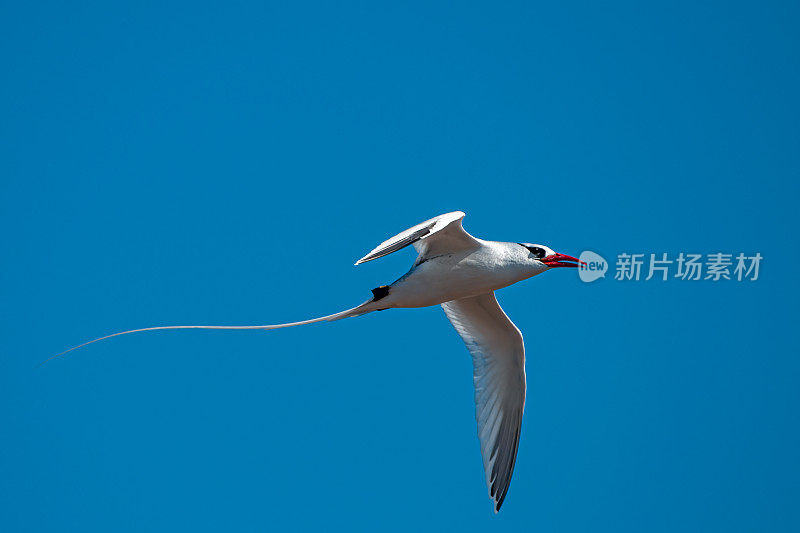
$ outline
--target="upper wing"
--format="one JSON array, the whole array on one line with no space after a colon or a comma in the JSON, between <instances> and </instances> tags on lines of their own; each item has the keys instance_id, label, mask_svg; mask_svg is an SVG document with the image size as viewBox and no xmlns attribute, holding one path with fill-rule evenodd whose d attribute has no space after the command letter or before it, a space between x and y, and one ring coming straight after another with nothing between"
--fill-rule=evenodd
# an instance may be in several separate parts
<instances>
[{"instance_id":1,"label":"upper wing","mask_svg":"<svg viewBox=\"0 0 800 533\"><path fill-rule=\"evenodd\" d=\"M479 242L463 229L461 221L466 214L460 211L444 214L421 223L385 241L355 263L357 265L389 254L412 244L418 252L420 258L449 253L478 246Z\"/></svg>"},{"instance_id":2,"label":"upper wing","mask_svg":"<svg viewBox=\"0 0 800 533\"><path fill-rule=\"evenodd\" d=\"M489 493L495 504L495 512L499 511L509 487L517 452L526 391L523 338L518 328L513 324L500 307L493 293L446 302L442 306L448 318L464 341L473 358L476 413L482 456Z\"/></svg>"}]
</instances>

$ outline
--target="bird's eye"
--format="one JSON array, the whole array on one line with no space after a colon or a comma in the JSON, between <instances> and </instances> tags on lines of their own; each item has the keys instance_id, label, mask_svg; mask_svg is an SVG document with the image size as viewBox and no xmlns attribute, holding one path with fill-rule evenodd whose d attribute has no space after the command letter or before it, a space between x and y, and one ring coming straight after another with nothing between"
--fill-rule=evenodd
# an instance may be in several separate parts
<instances>
[{"instance_id":1,"label":"bird's eye","mask_svg":"<svg viewBox=\"0 0 800 533\"><path fill-rule=\"evenodd\" d=\"M544 258L546 254L545 250L539 247L530 247L528 248L532 254L535 258L540 259Z\"/></svg>"},{"instance_id":2,"label":"bird's eye","mask_svg":"<svg viewBox=\"0 0 800 533\"><path fill-rule=\"evenodd\" d=\"M546 250L540 247L524 243L518 243L523 247L527 249L536 259L543 259L547 254Z\"/></svg>"}]
</instances>

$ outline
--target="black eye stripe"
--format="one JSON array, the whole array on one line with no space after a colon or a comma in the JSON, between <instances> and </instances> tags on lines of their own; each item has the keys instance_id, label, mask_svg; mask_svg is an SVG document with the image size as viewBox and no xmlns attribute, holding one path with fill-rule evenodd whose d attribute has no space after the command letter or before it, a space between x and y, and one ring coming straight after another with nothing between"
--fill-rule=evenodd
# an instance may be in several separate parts
<instances>
[{"instance_id":1,"label":"black eye stripe","mask_svg":"<svg viewBox=\"0 0 800 533\"><path fill-rule=\"evenodd\" d=\"M535 246L526 245L521 243L517 243L530 251L533 256L538 259L542 259L546 256L546 252L543 248Z\"/></svg>"}]
</instances>

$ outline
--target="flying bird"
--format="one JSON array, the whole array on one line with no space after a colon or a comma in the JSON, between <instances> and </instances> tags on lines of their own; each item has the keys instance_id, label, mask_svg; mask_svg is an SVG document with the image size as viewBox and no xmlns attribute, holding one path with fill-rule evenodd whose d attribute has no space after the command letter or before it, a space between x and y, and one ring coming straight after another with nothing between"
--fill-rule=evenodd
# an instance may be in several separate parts
<instances>
[{"instance_id":1,"label":"flying bird","mask_svg":"<svg viewBox=\"0 0 800 533\"><path fill-rule=\"evenodd\" d=\"M472 236L462 228L463 211L455 211L427 220L385 241L355 263L357 265L382 257L412 245L419 253L411 269L393 283L372 289L372 298L357 307L331 315L298 322L270 325L244 326L163 326L138 329L111 334L76 346L54 357L104 339L137 332L172 329L275 329L354 317L376 311L394 308L414 308L440 305L472 356L477 424L486 481L495 512L500 510L508 491L517 453L526 391L524 346L522 334L499 306L494 291L554 268L579 266L580 261L539 244L487 241Z\"/></svg>"}]
</instances>

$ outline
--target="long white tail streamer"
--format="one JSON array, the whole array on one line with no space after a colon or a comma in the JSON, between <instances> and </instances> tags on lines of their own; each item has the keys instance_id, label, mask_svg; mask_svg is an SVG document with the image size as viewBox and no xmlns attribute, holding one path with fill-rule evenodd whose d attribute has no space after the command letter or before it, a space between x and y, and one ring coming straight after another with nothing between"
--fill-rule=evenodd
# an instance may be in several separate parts
<instances>
[{"instance_id":1,"label":"long white tail streamer","mask_svg":"<svg viewBox=\"0 0 800 533\"><path fill-rule=\"evenodd\" d=\"M214 325L189 325L167 326L160 326L136 329L119 332L97 338L83 343L68 349L51 357L40 363L40 366L54 359L73 351L97 342L119 336L140 332L164 330L191 329L234 330L268 330L284 328L305 325L323 321L332 321L344 318L356 316L370 311L363 308L372 301L369 301L354 308L330 315L302 321L281 324L267 325L234 326Z\"/></svg>"}]
</instances>

